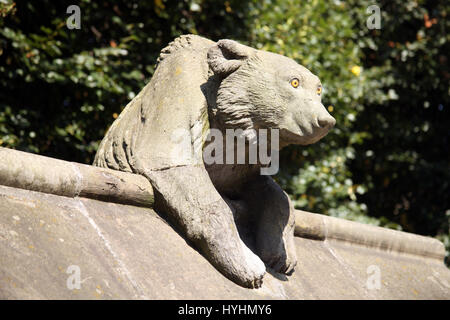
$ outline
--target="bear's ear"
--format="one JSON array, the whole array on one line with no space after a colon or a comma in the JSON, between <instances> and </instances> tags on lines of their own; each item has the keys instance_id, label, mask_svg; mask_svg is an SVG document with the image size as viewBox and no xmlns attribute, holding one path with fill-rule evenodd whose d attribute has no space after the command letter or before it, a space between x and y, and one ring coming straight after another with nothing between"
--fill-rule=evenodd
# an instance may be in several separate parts
<instances>
[{"instance_id":1,"label":"bear's ear","mask_svg":"<svg viewBox=\"0 0 450 320\"><path fill-rule=\"evenodd\" d=\"M215 74L223 77L233 72L238 69L241 65L243 60L249 57L251 49L250 47L240 44L238 42L231 40L226 39L222 40L219 40L216 45L212 47L208 50L207 57L207 61L211 69Z\"/></svg>"}]
</instances>

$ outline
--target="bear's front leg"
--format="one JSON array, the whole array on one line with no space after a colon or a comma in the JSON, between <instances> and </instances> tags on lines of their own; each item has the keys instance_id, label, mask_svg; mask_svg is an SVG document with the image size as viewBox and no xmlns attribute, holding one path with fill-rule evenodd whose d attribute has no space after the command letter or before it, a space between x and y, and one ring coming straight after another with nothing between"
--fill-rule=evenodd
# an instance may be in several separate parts
<instances>
[{"instance_id":1,"label":"bear's front leg","mask_svg":"<svg viewBox=\"0 0 450 320\"><path fill-rule=\"evenodd\" d=\"M260 287L265 273L265 267L261 259L246 246L240 238L234 221L232 211L214 187L204 167L188 165L168 168L145 170L144 175L150 180L155 192L155 206L156 210L165 212L180 230L209 261L220 271L231 280L245 287L256 288Z\"/></svg>"},{"instance_id":2,"label":"bear's front leg","mask_svg":"<svg viewBox=\"0 0 450 320\"><path fill-rule=\"evenodd\" d=\"M248 184L246 189L247 193L248 204L254 214L255 228L255 243L256 251L259 256L269 267L278 272L286 274L290 274L294 269L297 263L296 250L294 242L294 237L295 219L293 206L288 196L274 180L269 176L259 176Z\"/></svg>"}]
</instances>

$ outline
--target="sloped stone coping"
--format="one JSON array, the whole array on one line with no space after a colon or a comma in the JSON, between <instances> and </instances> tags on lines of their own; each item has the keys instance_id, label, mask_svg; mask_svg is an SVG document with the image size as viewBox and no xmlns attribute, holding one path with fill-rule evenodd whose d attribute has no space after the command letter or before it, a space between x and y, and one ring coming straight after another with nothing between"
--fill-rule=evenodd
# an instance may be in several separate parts
<instances>
[{"instance_id":1,"label":"sloped stone coping","mask_svg":"<svg viewBox=\"0 0 450 320\"><path fill-rule=\"evenodd\" d=\"M82 197L133 205L148 206L153 206L153 190L147 179L139 175L81 164L28 153L0 147L0 185L58 195L72 198Z\"/></svg>"},{"instance_id":2,"label":"sloped stone coping","mask_svg":"<svg viewBox=\"0 0 450 320\"><path fill-rule=\"evenodd\" d=\"M442 242L436 239L405 232L360 223L328 216L297 210L296 215L295 235L297 236L325 241L336 241L354 245L359 245L375 249L402 254L403 253L410 254L427 258L436 259L443 263L445 255L445 248Z\"/></svg>"},{"instance_id":3,"label":"sloped stone coping","mask_svg":"<svg viewBox=\"0 0 450 320\"><path fill-rule=\"evenodd\" d=\"M133 205L151 207L154 200L152 188L148 180L139 175L70 162L0 147L0 185L58 195L72 198L81 197ZM295 232L296 236L324 241L336 241L352 245L359 245L371 248L400 254L404 253L438 260L442 262L445 256L445 246L439 241L432 238L355 222L313 213L297 210Z\"/></svg>"}]
</instances>

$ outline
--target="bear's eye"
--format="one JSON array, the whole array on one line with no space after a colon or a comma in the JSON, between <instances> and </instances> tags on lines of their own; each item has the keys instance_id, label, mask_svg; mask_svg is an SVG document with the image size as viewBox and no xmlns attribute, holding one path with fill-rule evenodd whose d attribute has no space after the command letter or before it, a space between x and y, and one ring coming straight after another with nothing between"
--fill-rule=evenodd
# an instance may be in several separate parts
<instances>
[{"instance_id":1,"label":"bear's eye","mask_svg":"<svg viewBox=\"0 0 450 320\"><path fill-rule=\"evenodd\" d=\"M292 87L297 88L299 85L300 84L299 79L295 78L291 80L290 83L292 86Z\"/></svg>"},{"instance_id":2,"label":"bear's eye","mask_svg":"<svg viewBox=\"0 0 450 320\"><path fill-rule=\"evenodd\" d=\"M317 95L321 95L322 91L322 86L318 86L316 90Z\"/></svg>"}]
</instances>

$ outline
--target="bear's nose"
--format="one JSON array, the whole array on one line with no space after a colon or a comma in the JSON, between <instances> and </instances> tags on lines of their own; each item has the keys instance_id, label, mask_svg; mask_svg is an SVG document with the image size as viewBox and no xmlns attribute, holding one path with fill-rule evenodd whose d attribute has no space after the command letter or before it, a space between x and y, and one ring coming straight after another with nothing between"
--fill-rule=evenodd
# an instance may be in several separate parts
<instances>
[{"instance_id":1,"label":"bear's nose","mask_svg":"<svg viewBox=\"0 0 450 320\"><path fill-rule=\"evenodd\" d=\"M335 126L336 121L334 117L328 115L328 116L321 118L318 119L318 123L321 128L326 128L330 129Z\"/></svg>"}]
</instances>

